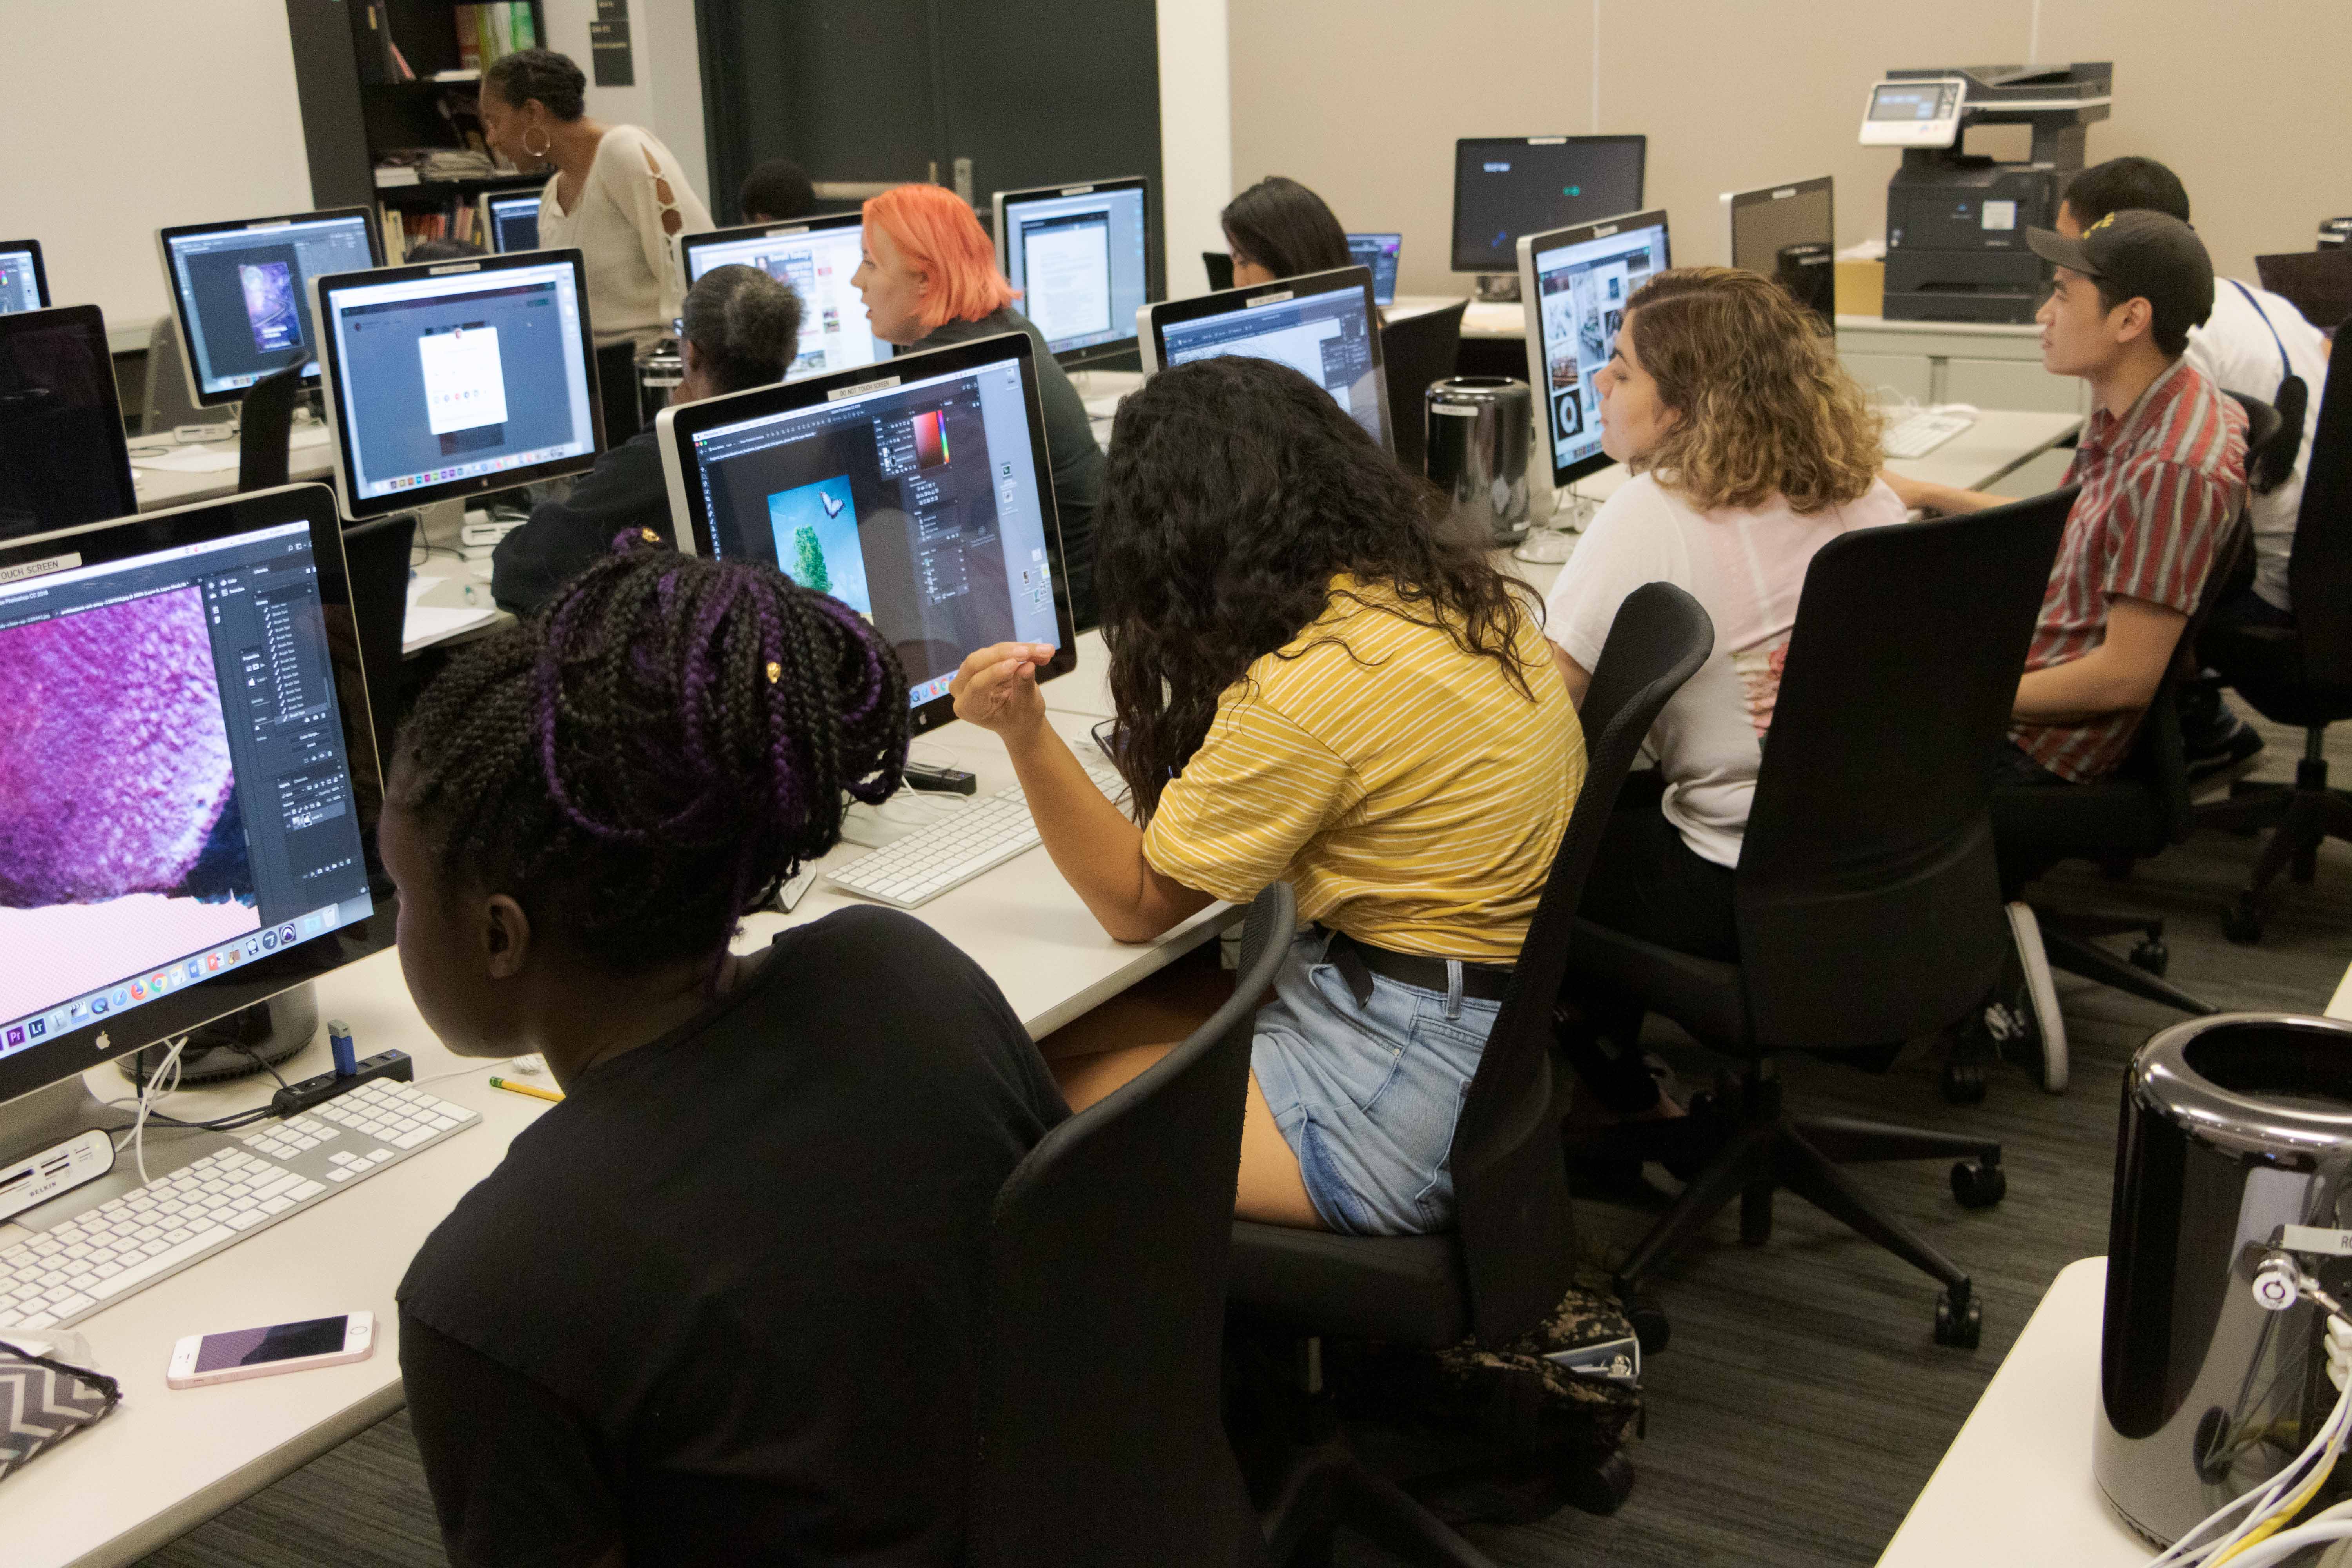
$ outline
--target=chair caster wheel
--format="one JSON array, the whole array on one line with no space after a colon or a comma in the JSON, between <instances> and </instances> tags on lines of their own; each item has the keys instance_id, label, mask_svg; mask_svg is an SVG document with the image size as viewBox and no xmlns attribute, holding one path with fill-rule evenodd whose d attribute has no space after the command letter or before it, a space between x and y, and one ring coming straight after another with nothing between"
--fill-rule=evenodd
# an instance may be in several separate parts
<instances>
[{"instance_id":1,"label":"chair caster wheel","mask_svg":"<svg viewBox=\"0 0 2352 1568\"><path fill-rule=\"evenodd\" d=\"M1981 1304L1971 1295L1963 1306L1956 1310L1948 1289L1938 1300L1936 1316L1935 1338L1937 1344L1956 1348L1974 1349L1979 1346L1981 1331Z\"/></svg>"},{"instance_id":2,"label":"chair caster wheel","mask_svg":"<svg viewBox=\"0 0 2352 1568\"><path fill-rule=\"evenodd\" d=\"M2263 935L2264 921L2261 909L2249 899L2242 899L2224 913L2221 923L2224 937L2234 944L2248 945L2259 942Z\"/></svg>"},{"instance_id":3,"label":"chair caster wheel","mask_svg":"<svg viewBox=\"0 0 2352 1568\"><path fill-rule=\"evenodd\" d=\"M2129 962L2149 973L2160 978L2165 975L2168 967L2168 946L2159 938L2147 938L2134 946L2129 954Z\"/></svg>"},{"instance_id":4,"label":"chair caster wheel","mask_svg":"<svg viewBox=\"0 0 2352 1568\"><path fill-rule=\"evenodd\" d=\"M1644 1357L1653 1356L1664 1352L1671 1341L1671 1325L1666 1316L1653 1299L1641 1295L1621 1296L1621 1304Z\"/></svg>"},{"instance_id":5,"label":"chair caster wheel","mask_svg":"<svg viewBox=\"0 0 2352 1568\"><path fill-rule=\"evenodd\" d=\"M1608 1516L1618 1511L1634 1489L1635 1470L1622 1454L1612 1454L1595 1464L1580 1463L1565 1468L1555 1479L1567 1504L1591 1515Z\"/></svg>"},{"instance_id":6,"label":"chair caster wheel","mask_svg":"<svg viewBox=\"0 0 2352 1568\"><path fill-rule=\"evenodd\" d=\"M1995 1205L2006 1196L2006 1171L2001 1165L1980 1161L1956 1162L1950 1169L1950 1187L1957 1201L1966 1209L1977 1210Z\"/></svg>"},{"instance_id":7,"label":"chair caster wheel","mask_svg":"<svg viewBox=\"0 0 2352 1568\"><path fill-rule=\"evenodd\" d=\"M1975 1105L1982 1102L1986 1096L1987 1082L1984 1066L1980 1060L1948 1059L1941 1069L1940 1089L1943 1099L1955 1105Z\"/></svg>"}]
</instances>

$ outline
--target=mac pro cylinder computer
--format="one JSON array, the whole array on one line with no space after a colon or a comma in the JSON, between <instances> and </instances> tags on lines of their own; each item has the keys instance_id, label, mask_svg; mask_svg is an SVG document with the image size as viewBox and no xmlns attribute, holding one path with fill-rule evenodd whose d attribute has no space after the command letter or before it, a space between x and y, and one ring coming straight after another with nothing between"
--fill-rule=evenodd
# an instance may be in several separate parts
<instances>
[{"instance_id":1,"label":"mac pro cylinder computer","mask_svg":"<svg viewBox=\"0 0 2352 1568\"><path fill-rule=\"evenodd\" d=\"M1394 452L1381 342L1372 299L1372 273L1363 267L1350 267L1146 307L1137 318L1146 374L1198 359L1234 353L1276 360L1294 367L1321 386L1386 450Z\"/></svg>"},{"instance_id":2,"label":"mac pro cylinder computer","mask_svg":"<svg viewBox=\"0 0 2352 1568\"><path fill-rule=\"evenodd\" d=\"M1040 330L1059 363L1073 367L1099 363L1135 351L1134 316L1150 299L1150 244L1149 181L1139 176L993 194L993 228L999 265L1021 297L1018 308Z\"/></svg>"},{"instance_id":3,"label":"mac pro cylinder computer","mask_svg":"<svg viewBox=\"0 0 2352 1568\"><path fill-rule=\"evenodd\" d=\"M602 422L581 252L559 248L325 277L312 284L312 308L320 324L325 389L338 488L348 517L364 519L586 470L603 447Z\"/></svg>"},{"instance_id":4,"label":"mac pro cylinder computer","mask_svg":"<svg viewBox=\"0 0 2352 1568\"><path fill-rule=\"evenodd\" d=\"M1041 680L1075 668L1075 640L1031 338L1016 331L892 360L887 365L845 371L664 409L657 419L664 468L681 547L715 559L764 562L866 618L896 649L908 679L913 727L926 731L953 717L949 686L965 656L1000 640L1050 644L1058 650Z\"/></svg>"},{"instance_id":5,"label":"mac pro cylinder computer","mask_svg":"<svg viewBox=\"0 0 2352 1568\"><path fill-rule=\"evenodd\" d=\"M720 265L746 265L767 272L793 288L803 305L798 356L787 372L788 379L869 364L890 357L890 347L873 335L863 299L852 283L861 259L862 217L854 213L772 224L745 226L685 236L679 245L689 285Z\"/></svg>"},{"instance_id":6,"label":"mac pro cylinder computer","mask_svg":"<svg viewBox=\"0 0 2352 1568\"><path fill-rule=\"evenodd\" d=\"M316 384L320 363L310 316L310 285L316 277L382 266L383 250L368 210L356 207L281 216L175 226L158 231L162 263L181 336L191 397L202 407L237 401L250 386L302 355L305 385Z\"/></svg>"}]
</instances>

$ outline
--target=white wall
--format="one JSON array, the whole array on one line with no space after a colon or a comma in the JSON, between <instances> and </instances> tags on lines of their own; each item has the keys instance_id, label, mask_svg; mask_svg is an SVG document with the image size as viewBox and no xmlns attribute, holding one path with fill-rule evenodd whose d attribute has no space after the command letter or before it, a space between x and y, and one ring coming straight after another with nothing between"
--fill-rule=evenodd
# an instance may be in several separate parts
<instances>
[{"instance_id":1,"label":"white wall","mask_svg":"<svg viewBox=\"0 0 2352 1568\"><path fill-rule=\"evenodd\" d=\"M53 296L59 304L96 302L121 346L143 346L147 325L168 308L153 231L170 225L308 210L312 201L283 0L102 0L102 4L15 0L5 6L5 47L0 49L0 104L6 105L7 156L0 161L0 237L40 239Z\"/></svg>"},{"instance_id":2,"label":"white wall","mask_svg":"<svg viewBox=\"0 0 2352 1568\"><path fill-rule=\"evenodd\" d=\"M1216 216L1233 194L1232 110L1228 61L1227 0L1159 0L1157 10L1167 294L1171 299L1190 297L1208 290L1200 252L1226 248Z\"/></svg>"},{"instance_id":3,"label":"white wall","mask_svg":"<svg viewBox=\"0 0 2352 1568\"><path fill-rule=\"evenodd\" d=\"M651 131L676 156L688 184L708 207L711 207L694 0L630 0L635 86L625 88L595 87L588 26L595 12L594 0L541 0L550 35L545 46L572 58L590 78L585 112L601 122L635 124Z\"/></svg>"}]
</instances>

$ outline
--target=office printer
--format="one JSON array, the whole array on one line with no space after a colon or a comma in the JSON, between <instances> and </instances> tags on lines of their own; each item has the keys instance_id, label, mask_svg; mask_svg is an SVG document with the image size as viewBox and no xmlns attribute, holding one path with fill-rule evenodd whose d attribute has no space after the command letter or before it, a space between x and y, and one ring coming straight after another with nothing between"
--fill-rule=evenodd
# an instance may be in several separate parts
<instances>
[{"instance_id":1,"label":"office printer","mask_svg":"<svg viewBox=\"0 0 2352 1568\"><path fill-rule=\"evenodd\" d=\"M2024 243L2028 226L2051 227L2066 177L2084 167L2084 130L2110 113L2112 67L2109 62L2076 62L2068 66L1987 66L1891 71L1871 90L1859 138L1864 145L1902 148L1902 164L1888 184L1884 316L1890 320L2030 322L2049 288L2051 270ZM2016 124L2031 127L2031 154L2026 162L2003 162L1961 151L1969 126Z\"/></svg>"}]
</instances>

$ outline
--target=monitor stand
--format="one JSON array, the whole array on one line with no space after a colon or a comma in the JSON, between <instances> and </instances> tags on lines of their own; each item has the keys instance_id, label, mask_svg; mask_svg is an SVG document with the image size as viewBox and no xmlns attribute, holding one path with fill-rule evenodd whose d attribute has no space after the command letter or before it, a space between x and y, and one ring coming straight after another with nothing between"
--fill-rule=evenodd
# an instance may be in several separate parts
<instances>
[{"instance_id":1,"label":"monitor stand","mask_svg":"<svg viewBox=\"0 0 2352 1568\"><path fill-rule=\"evenodd\" d=\"M0 1160L14 1162L52 1147L93 1128L124 1128L136 1113L131 1105L105 1105L90 1091L85 1073L79 1073L0 1107ZM7 1218L6 1223L36 1231L47 1231L142 1184L138 1159L127 1144L108 1173ZM280 1061L308 1045L317 1031L318 1005L314 984L306 982L258 1005L269 1009L272 1029L257 1049ZM143 1143L147 1178L158 1179L235 1142L233 1134L173 1128L150 1122Z\"/></svg>"},{"instance_id":2,"label":"monitor stand","mask_svg":"<svg viewBox=\"0 0 2352 1568\"><path fill-rule=\"evenodd\" d=\"M1475 298L1479 302L1513 303L1521 301L1520 279L1517 273L1482 273L1475 276Z\"/></svg>"}]
</instances>

